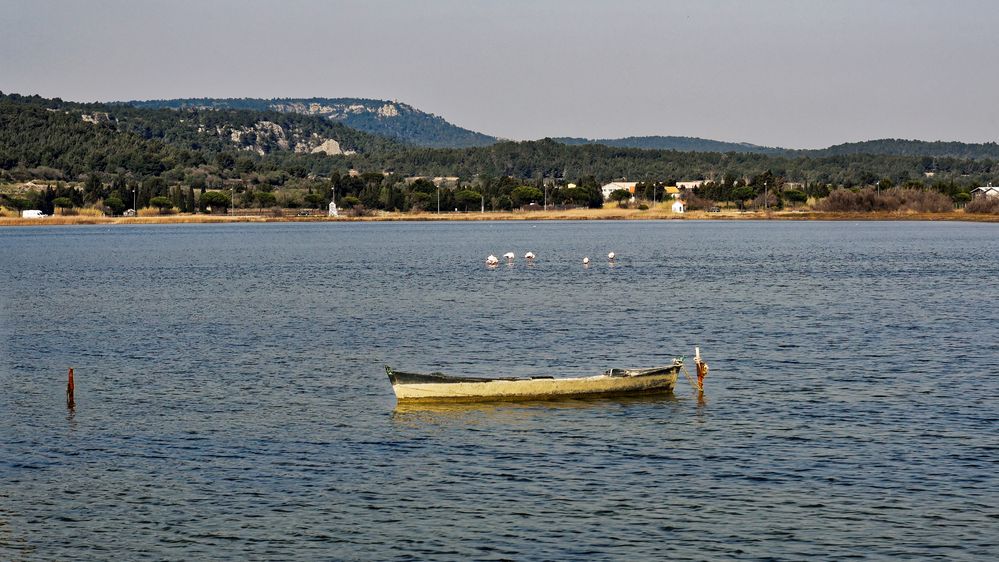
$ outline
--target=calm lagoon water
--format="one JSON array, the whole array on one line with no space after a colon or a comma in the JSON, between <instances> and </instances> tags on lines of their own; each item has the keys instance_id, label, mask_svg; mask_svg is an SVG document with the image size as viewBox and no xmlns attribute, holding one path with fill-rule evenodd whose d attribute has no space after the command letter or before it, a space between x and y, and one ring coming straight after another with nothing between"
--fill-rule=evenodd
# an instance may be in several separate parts
<instances>
[{"instance_id":1,"label":"calm lagoon water","mask_svg":"<svg viewBox=\"0 0 999 562\"><path fill-rule=\"evenodd\" d=\"M0 228L0 560L487 559L998 559L999 537L999 226L956 223L674 222L271 224ZM613 367L644 367L691 355L699 344L712 368L703 402L685 385L671 397L398 409L382 366L473 375L592 374ZM485 268L486 254L537 252L537 263ZM77 408L68 413L63 399L68 366L76 369ZM603 257L612 249L620 256L612 266Z\"/></svg>"}]
</instances>

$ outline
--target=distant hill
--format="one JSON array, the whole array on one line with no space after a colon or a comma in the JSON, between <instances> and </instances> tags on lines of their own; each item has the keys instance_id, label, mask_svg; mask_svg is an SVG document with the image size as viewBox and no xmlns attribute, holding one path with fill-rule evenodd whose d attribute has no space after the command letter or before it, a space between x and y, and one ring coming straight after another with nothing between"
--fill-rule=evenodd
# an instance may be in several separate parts
<instances>
[{"instance_id":1,"label":"distant hill","mask_svg":"<svg viewBox=\"0 0 999 562\"><path fill-rule=\"evenodd\" d=\"M227 99L215 98L188 98L163 100L131 101L125 103L140 108L170 108L231 109L261 111L272 111L324 117L360 131L388 137L417 146L435 148L461 148L491 145L497 142L497 138L453 125L440 117L417 109L410 105L395 101L355 98L280 98L274 99L240 98Z\"/></svg>"},{"instance_id":2,"label":"distant hill","mask_svg":"<svg viewBox=\"0 0 999 562\"><path fill-rule=\"evenodd\" d=\"M729 152L763 154L782 154L784 149L767 147L745 143L726 142L694 137L672 136L646 136L634 137L618 138L620 139L590 139L571 137L561 137L552 139L558 142L569 145L599 144L606 146L622 148L635 148L655 150L671 150L687 152L717 152L724 153Z\"/></svg>"},{"instance_id":3,"label":"distant hill","mask_svg":"<svg viewBox=\"0 0 999 562\"><path fill-rule=\"evenodd\" d=\"M420 110L402 102L360 98L187 98L124 102L137 108L156 109L202 109L289 113L326 118L356 130L397 140L415 146L431 148L465 148L490 146L498 142L499 138L459 127L438 116ZM596 139L573 137L552 138L557 142L568 146L598 145L619 148L689 152L757 154L773 156L820 158L853 155L914 156L934 158L999 159L999 144L993 142L980 144L958 142L882 139L841 144L821 149L794 149L756 145L751 143L720 141L695 137L655 135Z\"/></svg>"},{"instance_id":4,"label":"distant hill","mask_svg":"<svg viewBox=\"0 0 999 562\"><path fill-rule=\"evenodd\" d=\"M183 170L215 161L220 153L274 158L282 160L323 156L362 156L368 153L386 154L403 149L403 144L381 136L372 135L320 117L265 111L238 109L205 110L192 108L177 110L138 108L123 104L89 104L13 94L0 95L0 169L49 167L71 178L90 172L128 172L138 175L157 175L173 167Z\"/></svg>"},{"instance_id":5,"label":"distant hill","mask_svg":"<svg viewBox=\"0 0 999 562\"><path fill-rule=\"evenodd\" d=\"M784 154L791 156L825 157L863 154L897 156L911 156L937 158L949 157L980 160L985 159L999 159L999 144L994 142L986 143L967 143L952 141L928 141L897 139L880 139L867 141L839 144L824 149L810 150L785 150Z\"/></svg>"},{"instance_id":6,"label":"distant hill","mask_svg":"<svg viewBox=\"0 0 999 562\"><path fill-rule=\"evenodd\" d=\"M854 155L910 156L935 158L999 159L999 144L993 142L980 144L951 141L928 141L897 139L882 139L841 144L822 149L792 149L760 146L748 143L725 142L693 137L661 136L643 136L614 139L591 139L568 137L554 138L558 142L569 145L597 144L616 148L635 148L651 150L672 150L686 152L706 152L760 154L778 156L815 158Z\"/></svg>"},{"instance_id":7,"label":"distant hill","mask_svg":"<svg viewBox=\"0 0 999 562\"><path fill-rule=\"evenodd\" d=\"M676 145L671 149L626 148L589 142L573 145L549 139L519 142L504 141L481 147L431 149L356 130L328 117L291 111L252 110L253 100L226 101L219 107L207 100L197 103L175 101L177 109L138 107L127 104L90 104L14 94L0 94L0 183L35 179L77 181L99 176L108 181L144 181L159 177L162 185L190 185L215 187L237 181L243 186L296 184L297 189L323 189L322 181L356 169L370 178L420 176L460 176L467 186L509 176L533 184L549 177L578 183L589 177L595 183L617 179L670 182L713 178L744 179L768 173L793 181L827 185L858 186L889 178L895 185L910 182L972 186L995 180L996 146L891 140L843 145L817 151L786 151L776 154L746 152L750 147L733 142L741 151L686 151L691 145ZM370 188L369 203L395 195ZM964 157L927 155L958 153ZM908 151L901 154L883 154L889 151Z\"/></svg>"}]
</instances>

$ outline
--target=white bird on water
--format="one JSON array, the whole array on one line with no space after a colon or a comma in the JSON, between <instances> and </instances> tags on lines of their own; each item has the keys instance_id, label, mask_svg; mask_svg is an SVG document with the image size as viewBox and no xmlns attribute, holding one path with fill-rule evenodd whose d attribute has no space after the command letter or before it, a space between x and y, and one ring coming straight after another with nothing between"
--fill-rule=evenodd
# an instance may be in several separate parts
<instances>
[{"instance_id":1,"label":"white bird on water","mask_svg":"<svg viewBox=\"0 0 999 562\"><path fill-rule=\"evenodd\" d=\"M512 252L508 252L502 256L507 259L509 261L513 261L515 258L515 254Z\"/></svg>"},{"instance_id":2,"label":"white bird on water","mask_svg":"<svg viewBox=\"0 0 999 562\"><path fill-rule=\"evenodd\" d=\"M486 264L489 265L494 265L498 264L499 261L497 257L493 255L489 255L486 260Z\"/></svg>"},{"instance_id":3,"label":"white bird on water","mask_svg":"<svg viewBox=\"0 0 999 562\"><path fill-rule=\"evenodd\" d=\"M582 263L585 265L589 264L589 260L590 261L588 257L584 257Z\"/></svg>"},{"instance_id":4,"label":"white bird on water","mask_svg":"<svg viewBox=\"0 0 999 562\"><path fill-rule=\"evenodd\" d=\"M534 253L529 251L524 255L524 257L525 259L532 260L536 257Z\"/></svg>"},{"instance_id":5,"label":"white bird on water","mask_svg":"<svg viewBox=\"0 0 999 562\"><path fill-rule=\"evenodd\" d=\"M613 251L608 254L608 258L611 262L612 261L615 259L616 255Z\"/></svg>"}]
</instances>

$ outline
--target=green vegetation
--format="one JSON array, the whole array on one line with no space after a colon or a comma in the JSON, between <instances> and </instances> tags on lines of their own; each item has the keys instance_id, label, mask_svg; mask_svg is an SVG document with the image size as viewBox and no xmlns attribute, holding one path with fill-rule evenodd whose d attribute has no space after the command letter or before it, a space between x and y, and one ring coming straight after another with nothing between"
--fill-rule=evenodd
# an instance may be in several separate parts
<instances>
[{"instance_id":1,"label":"green vegetation","mask_svg":"<svg viewBox=\"0 0 999 562\"><path fill-rule=\"evenodd\" d=\"M138 101L127 102L132 106L150 109L234 109L266 112L271 111L299 112L326 117L356 130L387 137L416 146L435 148L460 148L490 145L497 142L497 138L456 126L438 116L421 111L406 104L392 101L357 98L293 98L263 99L245 98L237 99L196 98L164 100ZM392 108L389 113L384 108Z\"/></svg>"},{"instance_id":2,"label":"green vegetation","mask_svg":"<svg viewBox=\"0 0 999 562\"><path fill-rule=\"evenodd\" d=\"M637 148L651 150L667 150L697 152L733 152L740 153L781 154L784 149L760 146L751 144L719 141L694 137L670 136L645 136L641 137L630 137L615 139L589 139L573 137L561 137L553 139L558 142L573 146L592 144L621 148Z\"/></svg>"},{"instance_id":3,"label":"green vegetation","mask_svg":"<svg viewBox=\"0 0 999 562\"><path fill-rule=\"evenodd\" d=\"M631 198L631 194L628 190L624 189L616 189L610 193L609 198L612 201L620 203Z\"/></svg>"},{"instance_id":4,"label":"green vegetation","mask_svg":"<svg viewBox=\"0 0 999 562\"><path fill-rule=\"evenodd\" d=\"M822 149L804 150L769 147L743 143L727 142L691 137L663 136L646 136L615 139L590 139L567 137L555 138L558 142L569 145L597 144L611 147L698 152L741 153L763 154L774 156L820 158L849 155L859 155L908 156L932 158L984 159L999 160L999 144L993 142L981 144L937 141L933 142L899 139L883 139L841 144ZM926 171L932 171L932 163L928 164Z\"/></svg>"},{"instance_id":5,"label":"green vegetation","mask_svg":"<svg viewBox=\"0 0 999 562\"><path fill-rule=\"evenodd\" d=\"M158 196L156 197L152 197L149 202L151 206L157 208L162 214L173 207L173 204L170 198L163 196Z\"/></svg>"},{"instance_id":6,"label":"green vegetation","mask_svg":"<svg viewBox=\"0 0 999 562\"><path fill-rule=\"evenodd\" d=\"M230 197L222 192L207 192L201 196L200 201L202 211L218 212L227 210L231 205Z\"/></svg>"},{"instance_id":7,"label":"green vegetation","mask_svg":"<svg viewBox=\"0 0 999 562\"><path fill-rule=\"evenodd\" d=\"M590 144L572 146L549 139L526 142L498 142L487 147L434 149L414 147L346 127L323 116L250 109L152 109L120 104L81 104L14 94L0 95L0 183L35 181L35 188L0 195L0 205L16 209L33 208L52 214L56 199L68 200L74 208L92 207L116 214L134 206L181 210L275 207L324 208L335 194L342 208L361 210L507 210L531 203L571 206L602 207L600 184L625 177L635 181L638 199L665 200L664 186L703 177L711 180L685 197L700 208L710 208L717 202L734 206L778 209L824 198L837 189L852 191L871 186L877 194L894 188L941 193L954 203L971 205L969 190L999 177L999 159L944 156L847 154L824 156L646 150Z\"/></svg>"}]
</instances>

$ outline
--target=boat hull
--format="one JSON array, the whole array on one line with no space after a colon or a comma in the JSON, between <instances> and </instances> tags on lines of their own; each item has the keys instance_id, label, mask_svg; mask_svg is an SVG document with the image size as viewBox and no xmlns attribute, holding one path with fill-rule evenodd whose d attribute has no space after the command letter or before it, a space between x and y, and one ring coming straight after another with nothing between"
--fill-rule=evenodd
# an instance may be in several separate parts
<instances>
[{"instance_id":1,"label":"boat hull","mask_svg":"<svg viewBox=\"0 0 999 562\"><path fill-rule=\"evenodd\" d=\"M451 377L437 373L431 374L400 373L386 368L398 401L407 403L420 402L465 402L547 400L580 397L651 394L673 392L681 365L675 364L670 366L639 370L626 370L616 369L600 375L576 378L560 378L546 377L524 378L482 379L463 377Z\"/></svg>"}]
</instances>

